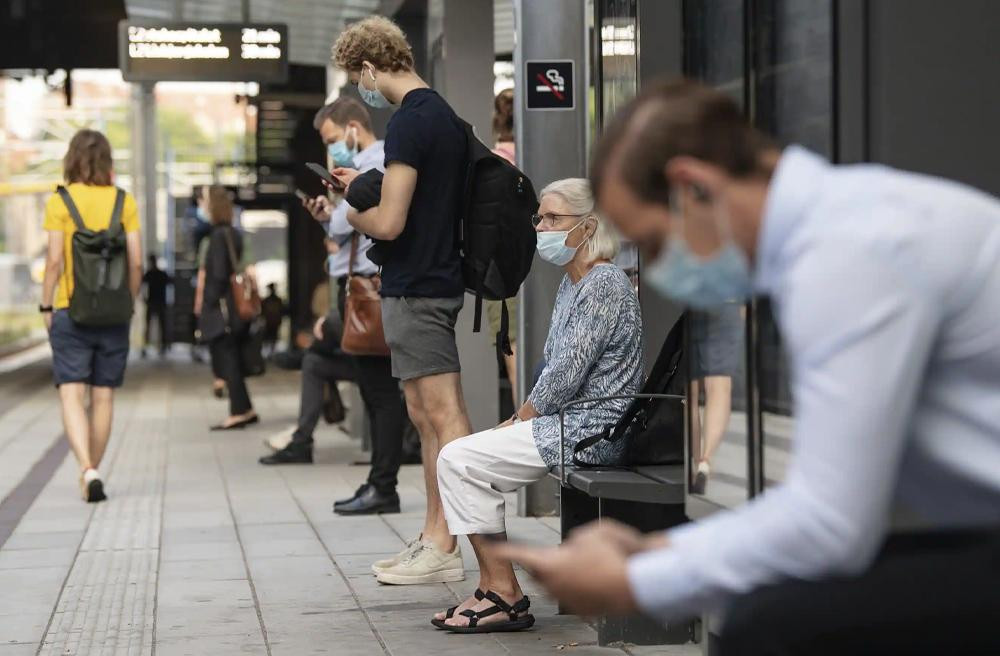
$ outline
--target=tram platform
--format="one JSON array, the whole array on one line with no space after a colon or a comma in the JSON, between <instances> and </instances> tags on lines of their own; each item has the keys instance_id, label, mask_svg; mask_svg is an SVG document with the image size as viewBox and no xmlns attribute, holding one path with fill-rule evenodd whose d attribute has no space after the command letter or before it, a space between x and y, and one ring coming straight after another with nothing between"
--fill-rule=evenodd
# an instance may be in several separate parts
<instances>
[{"instance_id":1,"label":"tram platform","mask_svg":"<svg viewBox=\"0 0 1000 656\"><path fill-rule=\"evenodd\" d=\"M179 360L133 360L117 402L112 441L103 467L110 501L90 506L79 500L76 468L62 435L58 402L48 376L48 359L43 358L0 376L0 632L0 656L39 654L120 655L337 654L342 656L448 654L660 654L694 656L697 646L598 648L595 629L577 617L556 614L556 607L527 576L523 581L539 622L530 633L459 637L434 630L429 623L430 615L472 592L478 579L472 549L464 545L468 577L464 583L398 587L379 585L369 571L370 562L398 550L419 531L425 504L420 466L404 466L399 486L404 510L400 515L348 518L332 515L332 500L349 495L366 476L367 467L349 464L363 458L357 442L333 427L321 425L317 432L317 465L263 468L255 461L263 451L262 438L295 420L299 374L277 370L249 383L262 423L243 431L209 434L207 426L225 414L225 404L210 395L208 367ZM557 518L519 518L508 513L510 535L540 544L559 540Z\"/></svg>"}]
</instances>

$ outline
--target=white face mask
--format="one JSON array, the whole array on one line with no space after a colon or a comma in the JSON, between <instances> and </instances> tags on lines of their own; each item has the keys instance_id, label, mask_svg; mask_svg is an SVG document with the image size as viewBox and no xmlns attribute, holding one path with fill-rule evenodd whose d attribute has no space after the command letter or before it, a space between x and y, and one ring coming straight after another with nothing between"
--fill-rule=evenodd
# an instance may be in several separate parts
<instances>
[{"instance_id":1,"label":"white face mask","mask_svg":"<svg viewBox=\"0 0 1000 656\"><path fill-rule=\"evenodd\" d=\"M537 233L537 250L540 257L544 260L558 266L563 266L572 261L578 250L586 241L575 247L570 247L565 243L570 233L585 224L586 218L568 231L545 231Z\"/></svg>"},{"instance_id":2,"label":"white face mask","mask_svg":"<svg viewBox=\"0 0 1000 656\"><path fill-rule=\"evenodd\" d=\"M390 106L391 104L382 93L378 90L373 69L363 69L357 85L358 91L363 101L370 106L374 108L385 108ZM370 78L373 89L366 88L363 82L364 78L366 71Z\"/></svg>"}]
</instances>

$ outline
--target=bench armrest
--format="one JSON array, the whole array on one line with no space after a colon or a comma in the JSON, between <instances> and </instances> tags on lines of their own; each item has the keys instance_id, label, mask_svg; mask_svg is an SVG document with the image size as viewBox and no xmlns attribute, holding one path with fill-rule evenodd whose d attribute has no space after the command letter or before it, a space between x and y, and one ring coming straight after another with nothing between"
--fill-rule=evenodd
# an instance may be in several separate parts
<instances>
[{"instance_id":1,"label":"bench armrest","mask_svg":"<svg viewBox=\"0 0 1000 656\"><path fill-rule=\"evenodd\" d=\"M640 393L636 394L615 395L580 399L566 403L559 409L560 427L559 478L561 486L567 486L567 481L565 467L565 415L568 410L581 405L598 403L617 400L659 399L674 400L683 402L687 399L682 395L672 394L648 394Z\"/></svg>"}]
</instances>

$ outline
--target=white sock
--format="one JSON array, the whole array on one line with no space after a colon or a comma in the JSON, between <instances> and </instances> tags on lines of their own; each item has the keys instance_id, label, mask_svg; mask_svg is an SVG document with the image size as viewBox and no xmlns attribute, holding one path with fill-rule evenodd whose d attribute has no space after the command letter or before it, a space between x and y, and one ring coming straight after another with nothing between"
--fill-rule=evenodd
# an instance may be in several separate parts
<instances>
[{"instance_id":1,"label":"white sock","mask_svg":"<svg viewBox=\"0 0 1000 656\"><path fill-rule=\"evenodd\" d=\"M698 463L697 472L702 473L708 476L710 472L710 464L706 461L702 461Z\"/></svg>"},{"instance_id":2,"label":"white sock","mask_svg":"<svg viewBox=\"0 0 1000 656\"><path fill-rule=\"evenodd\" d=\"M88 484L94 480L100 479L99 473L95 468L90 468L85 471L83 476L85 484Z\"/></svg>"}]
</instances>

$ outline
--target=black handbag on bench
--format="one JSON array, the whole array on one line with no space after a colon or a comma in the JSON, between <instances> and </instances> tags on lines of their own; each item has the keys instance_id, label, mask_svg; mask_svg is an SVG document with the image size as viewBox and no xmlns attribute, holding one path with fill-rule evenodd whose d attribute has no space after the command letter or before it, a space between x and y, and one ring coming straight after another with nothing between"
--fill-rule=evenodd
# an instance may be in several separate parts
<instances>
[{"instance_id":1,"label":"black handbag on bench","mask_svg":"<svg viewBox=\"0 0 1000 656\"><path fill-rule=\"evenodd\" d=\"M596 467L581 459L582 452L603 440L614 442L626 439L625 466L682 464L684 460L685 413L683 402L686 384L686 363L684 345L686 314L681 316L667 335L652 369L639 394L635 396L618 422L598 434L581 439L574 447L572 461L576 467Z\"/></svg>"}]
</instances>

